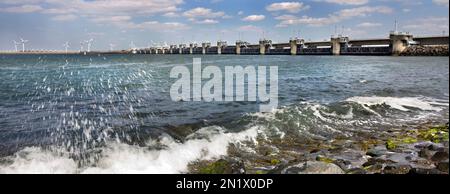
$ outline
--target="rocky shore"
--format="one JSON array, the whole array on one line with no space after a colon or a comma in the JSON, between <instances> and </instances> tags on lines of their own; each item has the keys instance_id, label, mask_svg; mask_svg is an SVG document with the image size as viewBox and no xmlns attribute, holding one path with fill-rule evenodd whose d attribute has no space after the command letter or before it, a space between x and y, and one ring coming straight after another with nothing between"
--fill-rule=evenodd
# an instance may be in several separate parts
<instances>
[{"instance_id":1,"label":"rocky shore","mask_svg":"<svg viewBox=\"0 0 450 194\"><path fill-rule=\"evenodd\" d=\"M228 156L212 161L197 161L190 164L190 173L209 174L325 174L449 174L449 149L448 124L440 126L425 125L419 129L407 129L389 130L379 134L361 133L357 137L339 138L328 141L315 141L303 142L293 139L284 139L279 141L265 142L265 140L259 139L254 153L248 152L241 152L235 149L237 145L230 145Z\"/></svg>"},{"instance_id":2,"label":"rocky shore","mask_svg":"<svg viewBox=\"0 0 450 194\"><path fill-rule=\"evenodd\" d=\"M441 46L412 46L407 48L404 52L399 55L403 56L449 56L449 49L448 45L443 45Z\"/></svg>"}]
</instances>

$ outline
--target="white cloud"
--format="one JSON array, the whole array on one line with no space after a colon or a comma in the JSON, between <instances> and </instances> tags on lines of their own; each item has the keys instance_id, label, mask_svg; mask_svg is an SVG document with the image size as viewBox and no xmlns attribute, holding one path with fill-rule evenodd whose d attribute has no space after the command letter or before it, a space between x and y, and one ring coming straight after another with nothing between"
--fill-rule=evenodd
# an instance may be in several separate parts
<instances>
[{"instance_id":1,"label":"white cloud","mask_svg":"<svg viewBox=\"0 0 450 194\"><path fill-rule=\"evenodd\" d=\"M274 11L287 11L291 13L297 13L303 10L309 9L309 6L305 6L302 2L281 2L279 3L274 3L266 7L266 10L269 11L273 12Z\"/></svg>"},{"instance_id":2,"label":"white cloud","mask_svg":"<svg viewBox=\"0 0 450 194\"><path fill-rule=\"evenodd\" d=\"M361 16L366 16L372 13L375 13L388 14L393 12L393 9L390 8L385 6L377 6L375 7L365 6L363 7L362 7L347 9L342 10L337 13L337 17L341 18L342 19L347 19L352 17Z\"/></svg>"},{"instance_id":3,"label":"white cloud","mask_svg":"<svg viewBox=\"0 0 450 194\"><path fill-rule=\"evenodd\" d=\"M215 24L219 23L219 21L212 19L206 19L202 20L199 21L195 20L194 19L194 23L201 24Z\"/></svg>"},{"instance_id":4,"label":"white cloud","mask_svg":"<svg viewBox=\"0 0 450 194\"><path fill-rule=\"evenodd\" d=\"M107 16L103 17L96 17L91 19L91 21L98 23L111 23L122 24L122 23L130 21L133 18L130 16L116 16L108 17L110 16Z\"/></svg>"},{"instance_id":5,"label":"white cloud","mask_svg":"<svg viewBox=\"0 0 450 194\"><path fill-rule=\"evenodd\" d=\"M53 17L52 20L57 21L72 21L78 18L76 15L70 14L68 15L58 15Z\"/></svg>"},{"instance_id":6,"label":"white cloud","mask_svg":"<svg viewBox=\"0 0 450 194\"><path fill-rule=\"evenodd\" d=\"M67 7L68 4L72 8L78 8L79 12L86 14L91 14L95 15L99 14L106 15L121 15L119 14L128 15L144 15L177 11L177 6L184 2L181 0L119 0L115 1L103 0L99 0L95 1L68 1L71 3L61 2L62 7ZM51 0L57 4L55 0Z\"/></svg>"},{"instance_id":7,"label":"white cloud","mask_svg":"<svg viewBox=\"0 0 450 194\"><path fill-rule=\"evenodd\" d=\"M225 13L220 11L218 12L214 12L210 9L201 7L198 7L187 11L183 13L183 16L190 18L213 18L224 17L225 15Z\"/></svg>"},{"instance_id":8,"label":"white cloud","mask_svg":"<svg viewBox=\"0 0 450 194\"><path fill-rule=\"evenodd\" d=\"M92 18L91 21L101 24L111 24L120 28L127 29L151 30L160 31L168 31L181 30L188 29L190 28L186 25L182 23L174 22L168 22L162 23L158 21L148 21L140 23L136 23L132 21L132 17L130 16L114 16L110 17L102 17Z\"/></svg>"},{"instance_id":9,"label":"white cloud","mask_svg":"<svg viewBox=\"0 0 450 194\"><path fill-rule=\"evenodd\" d=\"M13 4L17 5L22 4L34 4L44 2L44 0L2 0L0 3L7 4Z\"/></svg>"},{"instance_id":10,"label":"white cloud","mask_svg":"<svg viewBox=\"0 0 450 194\"><path fill-rule=\"evenodd\" d=\"M274 18L281 21L276 27L285 27L291 25L305 24L313 26L319 26L333 24L352 18L357 17L363 17L373 13L388 14L394 12L391 8L383 6L369 7L371 6L365 6L361 7L348 9L344 9L329 15L327 17L315 18L307 16L298 17L291 15L284 15Z\"/></svg>"},{"instance_id":11,"label":"white cloud","mask_svg":"<svg viewBox=\"0 0 450 194\"><path fill-rule=\"evenodd\" d=\"M180 15L178 13L174 12L169 12L162 15L162 16L170 18L173 18L180 17Z\"/></svg>"},{"instance_id":12,"label":"white cloud","mask_svg":"<svg viewBox=\"0 0 450 194\"><path fill-rule=\"evenodd\" d=\"M434 2L435 4L449 7L449 0L433 0L433 4Z\"/></svg>"},{"instance_id":13,"label":"white cloud","mask_svg":"<svg viewBox=\"0 0 450 194\"><path fill-rule=\"evenodd\" d=\"M66 21L73 20L79 17L87 18L90 21L103 25L110 24L124 28L138 28L152 23L143 23L137 24L132 21L136 17L150 17L156 14L165 14L162 16L171 17L176 17L179 10L178 6L184 3L184 0L107 0L97 0L93 1L81 0L1 0L0 4L2 4L4 8L0 8L0 12L23 13L28 13L35 12L52 15L51 19L58 21ZM157 22L155 26L171 28L185 28L184 24L178 23L165 23Z\"/></svg>"},{"instance_id":14,"label":"white cloud","mask_svg":"<svg viewBox=\"0 0 450 194\"><path fill-rule=\"evenodd\" d=\"M265 19L265 16L263 15L252 15L248 16L242 19L243 21L247 21L252 22L261 21Z\"/></svg>"},{"instance_id":15,"label":"white cloud","mask_svg":"<svg viewBox=\"0 0 450 194\"><path fill-rule=\"evenodd\" d=\"M339 4L344 5L363 5L368 3L370 1L368 0L314 0L318 2L323 2Z\"/></svg>"},{"instance_id":16,"label":"white cloud","mask_svg":"<svg viewBox=\"0 0 450 194\"><path fill-rule=\"evenodd\" d=\"M187 18L190 21L197 24L216 24L220 22L216 19L219 18L225 19L232 18L224 13L226 12L218 11L214 11L211 9L200 7L198 7L184 12L182 15Z\"/></svg>"},{"instance_id":17,"label":"white cloud","mask_svg":"<svg viewBox=\"0 0 450 194\"><path fill-rule=\"evenodd\" d=\"M362 23L361 23L357 25L359 27L368 28L375 27L379 27L383 25L380 23L364 22Z\"/></svg>"},{"instance_id":18,"label":"white cloud","mask_svg":"<svg viewBox=\"0 0 450 194\"><path fill-rule=\"evenodd\" d=\"M37 5L20 5L22 6L17 6L4 8L0 8L0 12L17 13L28 13L37 12L43 10L43 8L41 6Z\"/></svg>"},{"instance_id":19,"label":"white cloud","mask_svg":"<svg viewBox=\"0 0 450 194\"><path fill-rule=\"evenodd\" d=\"M400 27L401 29L409 31L416 35L431 35L442 34L443 31L448 32L449 28L449 18L447 17L426 17L428 18L424 18L413 20Z\"/></svg>"}]
</instances>

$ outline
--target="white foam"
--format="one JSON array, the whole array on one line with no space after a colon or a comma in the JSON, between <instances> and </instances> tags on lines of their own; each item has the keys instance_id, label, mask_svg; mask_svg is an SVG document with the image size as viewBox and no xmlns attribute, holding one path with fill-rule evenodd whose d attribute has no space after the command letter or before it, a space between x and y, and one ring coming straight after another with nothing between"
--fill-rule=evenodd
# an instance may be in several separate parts
<instances>
[{"instance_id":1,"label":"white foam","mask_svg":"<svg viewBox=\"0 0 450 194\"><path fill-rule=\"evenodd\" d=\"M88 174L95 173L104 173L108 174L121 173L144 173L148 174L159 173L167 174L188 172L187 165L191 162L200 159L213 159L227 154L227 148L230 143L236 143L249 140L253 142L259 132L259 127L253 127L245 131L237 133L223 133L220 128L215 132L210 132L206 129L202 129L197 133L210 133L208 139L191 139L183 143L179 143L168 137L163 137L159 143L165 146L167 149L160 150L150 149L146 147L141 147L114 142L110 142L102 151L103 157L97 162L95 167L78 168L75 161L65 156L59 155L50 151L46 151L39 148L27 148L17 153L11 159L13 164L5 165L0 165L0 173L43 173L47 174L60 173L84 173Z\"/></svg>"},{"instance_id":2,"label":"white foam","mask_svg":"<svg viewBox=\"0 0 450 194\"><path fill-rule=\"evenodd\" d=\"M344 101L353 102L361 104L365 106L369 106L386 104L392 108L403 111L409 111L409 107L415 108L426 111L441 111L444 105L448 107L448 103L441 103L434 99L417 97L381 97L374 96L370 97L352 97Z\"/></svg>"},{"instance_id":3,"label":"white foam","mask_svg":"<svg viewBox=\"0 0 450 194\"><path fill-rule=\"evenodd\" d=\"M39 148L35 147L30 147L22 150L16 153L11 159L13 163L5 166L1 165L0 168L0 173L3 174L65 174L76 173L76 169L77 165L75 161L67 157L61 156L53 152L46 152Z\"/></svg>"}]
</instances>

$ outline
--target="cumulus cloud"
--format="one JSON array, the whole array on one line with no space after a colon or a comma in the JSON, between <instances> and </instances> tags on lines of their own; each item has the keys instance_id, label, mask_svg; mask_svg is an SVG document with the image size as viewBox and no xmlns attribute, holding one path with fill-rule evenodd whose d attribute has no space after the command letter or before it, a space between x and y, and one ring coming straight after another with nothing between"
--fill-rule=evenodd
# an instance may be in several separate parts
<instances>
[{"instance_id":1,"label":"cumulus cloud","mask_svg":"<svg viewBox=\"0 0 450 194\"><path fill-rule=\"evenodd\" d=\"M433 4L434 3L438 5L445 6L449 7L449 0L433 0Z\"/></svg>"},{"instance_id":2,"label":"cumulus cloud","mask_svg":"<svg viewBox=\"0 0 450 194\"><path fill-rule=\"evenodd\" d=\"M363 17L373 13L388 14L394 12L391 8L383 6L378 6L372 7L368 6L359 7L348 9L344 9L329 15L325 17L316 18L307 16L298 17L293 15L284 15L274 18L281 21L276 27L285 27L291 25L305 24L312 26L319 26L333 24L352 18L357 17Z\"/></svg>"},{"instance_id":3,"label":"cumulus cloud","mask_svg":"<svg viewBox=\"0 0 450 194\"><path fill-rule=\"evenodd\" d=\"M163 14L164 17L173 18L180 17L180 15L178 13L174 12L170 12Z\"/></svg>"},{"instance_id":4,"label":"cumulus cloud","mask_svg":"<svg viewBox=\"0 0 450 194\"><path fill-rule=\"evenodd\" d=\"M359 24L356 26L361 27L367 28L374 27L379 27L383 25L380 23L364 22Z\"/></svg>"},{"instance_id":5,"label":"cumulus cloud","mask_svg":"<svg viewBox=\"0 0 450 194\"><path fill-rule=\"evenodd\" d=\"M318 2L323 2L339 4L344 5L363 5L368 3L370 1L368 0L314 0Z\"/></svg>"},{"instance_id":6,"label":"cumulus cloud","mask_svg":"<svg viewBox=\"0 0 450 194\"><path fill-rule=\"evenodd\" d=\"M265 19L265 16L263 15L252 15L248 16L242 19L243 21L247 21L252 22L261 21Z\"/></svg>"},{"instance_id":7,"label":"cumulus cloud","mask_svg":"<svg viewBox=\"0 0 450 194\"><path fill-rule=\"evenodd\" d=\"M211 9L206 8L202 7L199 7L183 12L183 16L187 18L190 21L197 24L215 24L219 23L218 18L226 19L231 17L227 15L226 16L225 12L219 11L214 11Z\"/></svg>"},{"instance_id":8,"label":"cumulus cloud","mask_svg":"<svg viewBox=\"0 0 450 194\"><path fill-rule=\"evenodd\" d=\"M142 28L151 24L155 24L155 26L163 28L163 27L180 29L187 27L183 24L177 23L146 22L137 24L132 21L134 17L151 16L157 14L165 14L162 16L171 17L176 17L179 10L181 10L177 7L185 2L182 0L114 0L116 1L104 0L89 1L83 0L67 0L63 1L59 0L2 0L0 3L4 7L0 8L0 12L19 13L33 13L31 12L53 15L50 19L57 21L68 21L77 19L78 17L82 17L86 18L90 21L101 24L110 24L122 27L137 28Z\"/></svg>"},{"instance_id":9,"label":"cumulus cloud","mask_svg":"<svg viewBox=\"0 0 450 194\"><path fill-rule=\"evenodd\" d=\"M37 12L43 10L43 8L41 6L37 5L23 5L19 6L16 6L4 8L0 8L0 12L17 13L28 13Z\"/></svg>"},{"instance_id":10,"label":"cumulus cloud","mask_svg":"<svg viewBox=\"0 0 450 194\"><path fill-rule=\"evenodd\" d=\"M91 21L98 23L121 23L130 21L133 18L130 16L116 16L108 17L110 16L106 16L102 17L96 17L91 19Z\"/></svg>"},{"instance_id":11,"label":"cumulus cloud","mask_svg":"<svg viewBox=\"0 0 450 194\"><path fill-rule=\"evenodd\" d=\"M269 4L266 8L267 11L275 12L273 11L286 11L292 13L297 13L303 10L309 9L310 7L306 5L305 5L301 2L281 2L279 3L274 3L270 5Z\"/></svg>"},{"instance_id":12,"label":"cumulus cloud","mask_svg":"<svg viewBox=\"0 0 450 194\"><path fill-rule=\"evenodd\" d=\"M219 23L219 21L212 19L205 19L203 20L199 20L201 21L195 20L193 20L194 23L201 24L215 24Z\"/></svg>"},{"instance_id":13,"label":"cumulus cloud","mask_svg":"<svg viewBox=\"0 0 450 194\"><path fill-rule=\"evenodd\" d=\"M413 32L416 35L431 35L440 34L443 32L448 32L449 26L449 18L447 17L428 17L426 18L417 19L406 23L405 25L401 26L402 29Z\"/></svg>"},{"instance_id":14,"label":"cumulus cloud","mask_svg":"<svg viewBox=\"0 0 450 194\"><path fill-rule=\"evenodd\" d=\"M215 12L210 9L201 7L198 7L187 11L183 13L183 16L190 18L213 18L224 17L225 15L225 13L220 11L219 12Z\"/></svg>"},{"instance_id":15,"label":"cumulus cloud","mask_svg":"<svg viewBox=\"0 0 450 194\"><path fill-rule=\"evenodd\" d=\"M58 15L53 17L52 20L57 21L72 21L78 18L77 16L72 14L67 14L69 15Z\"/></svg>"}]
</instances>

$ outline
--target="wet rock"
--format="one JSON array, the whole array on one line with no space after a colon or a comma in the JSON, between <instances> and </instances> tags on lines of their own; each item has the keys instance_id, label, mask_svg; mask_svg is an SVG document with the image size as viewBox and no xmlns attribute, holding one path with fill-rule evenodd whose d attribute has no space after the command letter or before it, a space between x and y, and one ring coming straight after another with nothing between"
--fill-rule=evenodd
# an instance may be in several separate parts
<instances>
[{"instance_id":1,"label":"wet rock","mask_svg":"<svg viewBox=\"0 0 450 194\"><path fill-rule=\"evenodd\" d=\"M366 152L366 155L368 155L372 157L378 157L386 154L387 150L386 148L381 146L376 146L378 147L375 147L371 149Z\"/></svg>"},{"instance_id":2,"label":"wet rock","mask_svg":"<svg viewBox=\"0 0 450 194\"><path fill-rule=\"evenodd\" d=\"M443 162L438 163L437 168L439 170L443 172L449 173L449 162L448 160Z\"/></svg>"},{"instance_id":3,"label":"wet rock","mask_svg":"<svg viewBox=\"0 0 450 194\"><path fill-rule=\"evenodd\" d=\"M410 174L444 174L446 173L439 171L441 170L435 169L424 169L418 168L414 168L412 169L407 173Z\"/></svg>"},{"instance_id":4,"label":"wet rock","mask_svg":"<svg viewBox=\"0 0 450 194\"><path fill-rule=\"evenodd\" d=\"M364 169L371 173L381 173L383 169L383 164L376 164L372 165L364 167Z\"/></svg>"},{"instance_id":5,"label":"wet rock","mask_svg":"<svg viewBox=\"0 0 450 194\"><path fill-rule=\"evenodd\" d=\"M339 159L338 159L333 162L333 163L340 167L341 169L345 170L349 169L352 163L350 161Z\"/></svg>"},{"instance_id":6,"label":"wet rock","mask_svg":"<svg viewBox=\"0 0 450 194\"><path fill-rule=\"evenodd\" d=\"M449 56L449 47L445 45L441 46L427 46L415 45L417 46L412 46L408 47L405 51L400 54L402 56Z\"/></svg>"},{"instance_id":7,"label":"wet rock","mask_svg":"<svg viewBox=\"0 0 450 194\"><path fill-rule=\"evenodd\" d=\"M363 169L359 168L353 168L355 169L351 169L347 171L347 174L367 174L367 171Z\"/></svg>"},{"instance_id":8,"label":"wet rock","mask_svg":"<svg viewBox=\"0 0 450 194\"><path fill-rule=\"evenodd\" d=\"M449 154L446 152L436 152L431 158L432 161L437 162L447 160L449 159Z\"/></svg>"},{"instance_id":9,"label":"wet rock","mask_svg":"<svg viewBox=\"0 0 450 194\"><path fill-rule=\"evenodd\" d=\"M421 168L428 169L435 168L435 167L434 163L428 160L429 159L419 158L415 159L417 160L412 160L410 163L410 165L414 168Z\"/></svg>"},{"instance_id":10,"label":"wet rock","mask_svg":"<svg viewBox=\"0 0 450 194\"><path fill-rule=\"evenodd\" d=\"M316 160L322 162L329 163L333 163L334 161L334 159L325 157L320 155L316 157Z\"/></svg>"},{"instance_id":11,"label":"wet rock","mask_svg":"<svg viewBox=\"0 0 450 194\"><path fill-rule=\"evenodd\" d=\"M270 146L262 146L258 147L256 151L260 154L264 156L268 156L272 154L277 152L277 150Z\"/></svg>"},{"instance_id":12,"label":"wet rock","mask_svg":"<svg viewBox=\"0 0 450 194\"><path fill-rule=\"evenodd\" d=\"M309 152L312 154L317 153L321 151L320 149L314 149Z\"/></svg>"},{"instance_id":13,"label":"wet rock","mask_svg":"<svg viewBox=\"0 0 450 194\"><path fill-rule=\"evenodd\" d=\"M425 149L421 149L418 154L419 156L420 157L428 159L431 159L433 156L435 152L432 151L427 148L423 148Z\"/></svg>"},{"instance_id":14,"label":"wet rock","mask_svg":"<svg viewBox=\"0 0 450 194\"><path fill-rule=\"evenodd\" d=\"M365 163L364 162L363 167L365 167L372 166L376 164L394 164L395 162L391 160L388 160L380 158L371 158L367 160L369 161Z\"/></svg>"},{"instance_id":15,"label":"wet rock","mask_svg":"<svg viewBox=\"0 0 450 194\"><path fill-rule=\"evenodd\" d=\"M288 167L281 172L284 174L345 174L345 172L340 168L336 165L331 163L312 161L307 161L309 162L302 163L292 166Z\"/></svg>"},{"instance_id":16,"label":"wet rock","mask_svg":"<svg viewBox=\"0 0 450 194\"><path fill-rule=\"evenodd\" d=\"M418 149L427 149L431 151L438 151L438 149L443 148L438 144L430 142L421 142L417 144L414 147Z\"/></svg>"},{"instance_id":17,"label":"wet rock","mask_svg":"<svg viewBox=\"0 0 450 194\"><path fill-rule=\"evenodd\" d=\"M385 167L384 166L383 173L386 174L407 174L411 169L412 168L408 165L389 165Z\"/></svg>"},{"instance_id":18,"label":"wet rock","mask_svg":"<svg viewBox=\"0 0 450 194\"><path fill-rule=\"evenodd\" d=\"M221 159L219 160L211 163L199 168L198 171L199 174L244 174L245 172L245 167L243 162L235 160L230 159L226 160L225 159Z\"/></svg>"}]
</instances>

